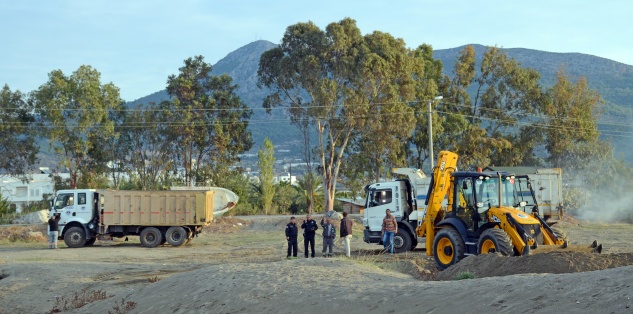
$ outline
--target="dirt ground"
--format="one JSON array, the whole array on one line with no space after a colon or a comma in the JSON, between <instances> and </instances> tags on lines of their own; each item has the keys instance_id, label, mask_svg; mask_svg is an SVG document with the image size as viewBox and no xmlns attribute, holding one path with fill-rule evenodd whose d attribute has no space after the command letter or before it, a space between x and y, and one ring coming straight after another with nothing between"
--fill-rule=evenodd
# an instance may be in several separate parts
<instances>
[{"instance_id":1,"label":"dirt ground","mask_svg":"<svg viewBox=\"0 0 633 314\"><path fill-rule=\"evenodd\" d=\"M422 249L395 255L381 254L380 246L362 243L362 224L357 220L352 245L352 258L343 257L341 243L337 244L335 258L303 258L303 246L300 240L300 259L286 260L286 243L283 231L288 217L220 218L186 246L175 248L166 246L150 249L141 247L138 237L129 237L129 241L97 242L93 248L69 249L61 242L59 250L48 250L45 239L36 237L39 227L0 227L0 313L283 313L337 311L379 313L461 312L541 312L620 313L633 311L633 225L597 224L568 219L556 226L566 232L573 243L591 243L595 238L604 245L604 254L570 253L546 253L520 257L504 257L493 255L471 256L441 273ZM470 273L475 279L455 280L460 273ZM317 252L322 242L317 239Z\"/></svg>"}]
</instances>

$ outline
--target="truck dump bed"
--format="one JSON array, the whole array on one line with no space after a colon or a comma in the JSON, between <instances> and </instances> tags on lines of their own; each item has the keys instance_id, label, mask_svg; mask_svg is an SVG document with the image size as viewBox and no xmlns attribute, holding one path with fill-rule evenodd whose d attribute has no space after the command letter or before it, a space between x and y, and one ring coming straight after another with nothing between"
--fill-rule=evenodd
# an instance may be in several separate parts
<instances>
[{"instance_id":1,"label":"truck dump bed","mask_svg":"<svg viewBox=\"0 0 633 314\"><path fill-rule=\"evenodd\" d=\"M99 190L99 212L102 217L101 221L105 225L172 226L181 226L190 225L201 226L208 225L213 219L213 191L193 191L189 190L173 191L135 191L113 190Z\"/></svg>"}]
</instances>

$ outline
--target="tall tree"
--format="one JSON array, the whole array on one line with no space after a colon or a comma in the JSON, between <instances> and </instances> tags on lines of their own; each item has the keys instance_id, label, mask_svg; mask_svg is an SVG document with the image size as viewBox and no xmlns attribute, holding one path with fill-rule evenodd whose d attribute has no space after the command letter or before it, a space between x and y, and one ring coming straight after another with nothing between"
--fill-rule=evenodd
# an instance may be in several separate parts
<instances>
[{"instance_id":1,"label":"tall tree","mask_svg":"<svg viewBox=\"0 0 633 314\"><path fill-rule=\"evenodd\" d=\"M272 205L275 194L275 186L273 180L274 179L273 168L275 162L274 153L274 147L271 141L266 137L263 144L258 151L258 158L259 176L262 202L262 208L266 214L272 214Z\"/></svg>"},{"instance_id":2,"label":"tall tree","mask_svg":"<svg viewBox=\"0 0 633 314\"><path fill-rule=\"evenodd\" d=\"M112 83L102 84L99 72L91 67L83 64L74 72L70 76L66 76L61 70L56 70L49 73L49 80L32 93L32 98L36 111L40 114L43 126L41 135L49 139L52 147L56 153L62 156L61 165L69 171L71 188L76 188L80 171L89 161L88 151L97 145L102 145L94 139L110 136L114 131L114 123L108 119L108 110L116 109L122 102L119 95L119 89Z\"/></svg>"},{"instance_id":3,"label":"tall tree","mask_svg":"<svg viewBox=\"0 0 633 314\"><path fill-rule=\"evenodd\" d=\"M588 162L599 154L612 152L611 148L605 149L607 144L599 138L600 133L597 127L597 121L603 101L598 93L588 87L586 79L581 77L576 83L571 82L565 74L564 70L560 70L557 74L556 84L548 91L549 101L545 104L544 111L548 118L546 133L546 147L549 153L547 161L556 167L571 167L576 168L580 165Z\"/></svg>"},{"instance_id":4,"label":"tall tree","mask_svg":"<svg viewBox=\"0 0 633 314\"><path fill-rule=\"evenodd\" d=\"M135 172L138 177L138 188L144 190L155 190L165 188L165 182L161 179L173 169L173 163L171 159L172 154L169 150L163 149L167 142L167 125L164 120L163 113L156 104L152 103L137 110L128 111L120 128L120 136L117 141L119 145L128 147L125 163L130 165L130 168Z\"/></svg>"},{"instance_id":5,"label":"tall tree","mask_svg":"<svg viewBox=\"0 0 633 314\"><path fill-rule=\"evenodd\" d=\"M167 83L167 91L172 100L162 102L162 108L167 119L167 127L169 147L164 148L173 153L174 158L184 170L185 185L194 185L196 181L206 181L211 174L226 168L233 163L239 160L237 155L252 148L251 132L247 130L248 122L252 112L235 93L237 86L232 84L232 80L228 75L214 76L210 75L212 69L211 65L205 62L202 56L185 59L184 66L179 69L179 74L169 76Z\"/></svg>"},{"instance_id":6,"label":"tall tree","mask_svg":"<svg viewBox=\"0 0 633 314\"><path fill-rule=\"evenodd\" d=\"M25 95L18 91L12 91L6 83L0 92L0 135L0 154L2 157L0 160L0 176L5 173L17 175L24 174L28 167L34 164L36 160L36 155L39 149L35 142L35 134L33 124L34 120L29 103L26 102Z\"/></svg>"},{"instance_id":7,"label":"tall tree","mask_svg":"<svg viewBox=\"0 0 633 314\"><path fill-rule=\"evenodd\" d=\"M333 209L337 180L345 152L351 140L363 132L372 118L391 115L395 119L406 119L407 114L412 115L405 105L412 94L410 71L403 77L410 64L402 41L393 39L390 35L377 32L363 37L354 20L348 18L336 23L330 23L324 32L311 22L292 25L288 27L279 47L269 50L262 55L258 72L259 83L273 90L264 100L264 107L285 106L296 121L308 120L316 126L318 137L317 154L325 192L324 199L326 212ZM376 106L383 101L387 101L380 107Z\"/></svg>"}]
</instances>

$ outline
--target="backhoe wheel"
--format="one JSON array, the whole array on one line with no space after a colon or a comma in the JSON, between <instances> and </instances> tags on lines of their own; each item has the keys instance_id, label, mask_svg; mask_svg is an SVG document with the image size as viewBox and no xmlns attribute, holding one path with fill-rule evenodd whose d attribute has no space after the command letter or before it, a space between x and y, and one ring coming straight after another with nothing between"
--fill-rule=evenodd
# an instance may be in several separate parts
<instances>
[{"instance_id":1,"label":"backhoe wheel","mask_svg":"<svg viewBox=\"0 0 633 314\"><path fill-rule=\"evenodd\" d=\"M477 250L478 254L499 253L505 256L513 256L514 254L513 248L511 240L509 236L504 230L496 228L492 228L484 231L481 235L478 242Z\"/></svg>"},{"instance_id":2,"label":"backhoe wheel","mask_svg":"<svg viewBox=\"0 0 633 314\"><path fill-rule=\"evenodd\" d=\"M394 252L396 253L400 253L405 252L411 250L411 245L412 241L411 236L407 231L402 229L403 228L398 228L398 232L394 235L393 244L394 242Z\"/></svg>"},{"instance_id":3,"label":"backhoe wheel","mask_svg":"<svg viewBox=\"0 0 633 314\"><path fill-rule=\"evenodd\" d=\"M72 227L67 231L65 232L64 237L64 241L67 246L71 248L78 248L82 247L86 244L86 240L85 231L82 227Z\"/></svg>"},{"instance_id":4,"label":"backhoe wheel","mask_svg":"<svg viewBox=\"0 0 633 314\"><path fill-rule=\"evenodd\" d=\"M187 238L187 232L184 227L179 227L173 226L168 229L165 235L167 241L170 245L175 246L180 246L186 242Z\"/></svg>"},{"instance_id":5,"label":"backhoe wheel","mask_svg":"<svg viewBox=\"0 0 633 314\"><path fill-rule=\"evenodd\" d=\"M159 229L158 229L154 227L150 227L143 229L143 230L140 234L140 240L142 245L149 248L153 248L161 244L163 238L162 234Z\"/></svg>"},{"instance_id":6,"label":"backhoe wheel","mask_svg":"<svg viewBox=\"0 0 633 314\"><path fill-rule=\"evenodd\" d=\"M433 252L434 258L439 268L443 270L454 264L455 264L464 258L465 246L464 242L458 231L449 227L440 230L436 235L433 244Z\"/></svg>"}]
</instances>

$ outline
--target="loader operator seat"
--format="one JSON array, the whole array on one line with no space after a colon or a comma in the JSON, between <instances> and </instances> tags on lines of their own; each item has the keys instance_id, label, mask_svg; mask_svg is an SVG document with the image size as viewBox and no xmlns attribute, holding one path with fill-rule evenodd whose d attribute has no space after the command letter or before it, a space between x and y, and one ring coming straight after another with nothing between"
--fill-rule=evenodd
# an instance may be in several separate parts
<instances>
[{"instance_id":1,"label":"loader operator seat","mask_svg":"<svg viewBox=\"0 0 633 314\"><path fill-rule=\"evenodd\" d=\"M454 204L457 204L456 214L461 220L465 222L469 230L473 231L474 227L477 223L478 217L476 209L472 182L472 178L458 178L457 191L455 195L456 199Z\"/></svg>"}]
</instances>

